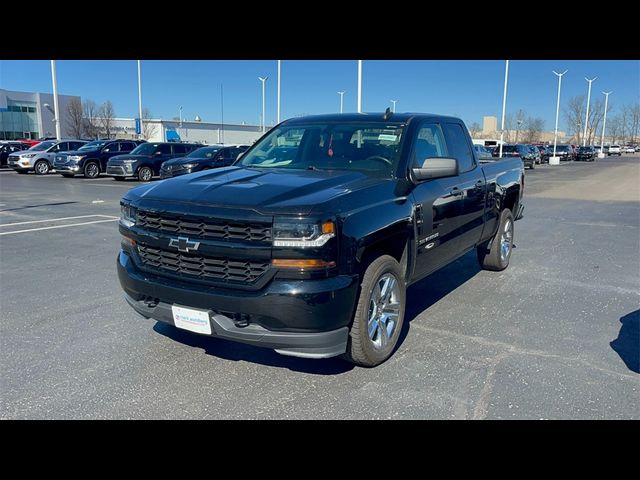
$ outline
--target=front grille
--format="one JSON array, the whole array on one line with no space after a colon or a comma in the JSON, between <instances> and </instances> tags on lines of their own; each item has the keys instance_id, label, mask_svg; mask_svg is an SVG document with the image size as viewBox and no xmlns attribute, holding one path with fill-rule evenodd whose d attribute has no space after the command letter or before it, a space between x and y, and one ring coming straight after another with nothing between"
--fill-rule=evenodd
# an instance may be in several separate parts
<instances>
[{"instance_id":1,"label":"front grille","mask_svg":"<svg viewBox=\"0 0 640 480\"><path fill-rule=\"evenodd\" d=\"M253 283L269 269L269 263L261 261L239 260L203 257L199 255L190 254L166 250L138 244L138 254L143 264L148 267L190 278L198 278L204 280L215 280L248 283Z\"/></svg>"},{"instance_id":2,"label":"front grille","mask_svg":"<svg viewBox=\"0 0 640 480\"><path fill-rule=\"evenodd\" d=\"M108 166L107 170L107 174L116 175L125 175L125 171L123 167L117 166Z\"/></svg>"},{"instance_id":3,"label":"front grille","mask_svg":"<svg viewBox=\"0 0 640 480\"><path fill-rule=\"evenodd\" d=\"M173 234L179 234L193 238L237 240L246 241L271 242L271 228L263 224L232 222L221 219L198 218L164 214L160 215L151 212L138 210L135 224L147 230L158 231Z\"/></svg>"}]
</instances>

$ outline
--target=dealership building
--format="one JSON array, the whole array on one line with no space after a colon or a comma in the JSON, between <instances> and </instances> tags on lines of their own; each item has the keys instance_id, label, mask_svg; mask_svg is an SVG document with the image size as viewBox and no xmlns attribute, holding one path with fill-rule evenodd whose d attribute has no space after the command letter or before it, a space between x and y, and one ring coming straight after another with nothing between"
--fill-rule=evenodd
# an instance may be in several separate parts
<instances>
[{"instance_id":1,"label":"dealership building","mask_svg":"<svg viewBox=\"0 0 640 480\"><path fill-rule=\"evenodd\" d=\"M0 89L0 140L34 139L56 136L53 95L48 93L19 92ZM150 119L143 122L141 136L148 141L171 141L194 142L209 144L252 144L262 135L261 128L255 125L204 122L197 117L192 121L184 120L180 121L174 120ZM134 118L111 118L109 124L109 138L138 138L136 131L136 122ZM72 136L68 130L69 119L67 114L69 102L75 98L81 101L81 97L58 94L61 135L67 138ZM99 120L93 119L94 123L100 124ZM102 131L106 131L103 124Z\"/></svg>"}]
</instances>

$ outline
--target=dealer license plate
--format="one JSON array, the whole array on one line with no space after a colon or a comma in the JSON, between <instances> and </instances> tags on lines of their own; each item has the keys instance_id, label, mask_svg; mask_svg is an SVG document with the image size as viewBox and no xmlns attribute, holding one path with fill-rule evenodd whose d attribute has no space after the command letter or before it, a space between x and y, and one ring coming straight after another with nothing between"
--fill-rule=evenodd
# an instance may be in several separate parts
<instances>
[{"instance_id":1,"label":"dealer license plate","mask_svg":"<svg viewBox=\"0 0 640 480\"><path fill-rule=\"evenodd\" d=\"M198 333L210 335L212 333L209 315L207 311L198 310L172 305L173 320L176 327Z\"/></svg>"}]
</instances>

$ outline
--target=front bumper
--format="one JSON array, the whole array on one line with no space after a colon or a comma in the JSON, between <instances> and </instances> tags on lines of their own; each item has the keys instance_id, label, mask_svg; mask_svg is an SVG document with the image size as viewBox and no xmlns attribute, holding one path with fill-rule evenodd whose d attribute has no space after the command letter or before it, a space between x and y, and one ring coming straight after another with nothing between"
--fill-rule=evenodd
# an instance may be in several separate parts
<instances>
[{"instance_id":1,"label":"front bumper","mask_svg":"<svg viewBox=\"0 0 640 480\"><path fill-rule=\"evenodd\" d=\"M120 177L133 177L135 176L133 167L126 165L108 165L107 167L106 174L111 176Z\"/></svg>"},{"instance_id":2,"label":"front bumper","mask_svg":"<svg viewBox=\"0 0 640 480\"><path fill-rule=\"evenodd\" d=\"M10 158L8 161L8 166L16 170L29 170L33 169L33 166L31 160L26 159L18 159Z\"/></svg>"},{"instance_id":3,"label":"front bumper","mask_svg":"<svg viewBox=\"0 0 640 480\"><path fill-rule=\"evenodd\" d=\"M192 173L192 170L190 169L168 170L162 169L160 171L160 175L161 179L171 178L183 175Z\"/></svg>"},{"instance_id":4,"label":"front bumper","mask_svg":"<svg viewBox=\"0 0 640 480\"><path fill-rule=\"evenodd\" d=\"M198 285L151 274L139 270L129 255L122 251L118 254L117 265L119 281L125 292L127 301L140 315L173 325L172 304L208 311L212 329L212 336L274 349L281 354L312 358L329 358L346 352L348 329L354 311L358 285L358 276L340 276L317 280L291 280L275 279L260 291L237 290Z\"/></svg>"},{"instance_id":5,"label":"front bumper","mask_svg":"<svg viewBox=\"0 0 640 480\"><path fill-rule=\"evenodd\" d=\"M54 163L54 167L57 173L65 172L75 174L80 173L81 169L80 165L76 164L64 164Z\"/></svg>"}]
</instances>

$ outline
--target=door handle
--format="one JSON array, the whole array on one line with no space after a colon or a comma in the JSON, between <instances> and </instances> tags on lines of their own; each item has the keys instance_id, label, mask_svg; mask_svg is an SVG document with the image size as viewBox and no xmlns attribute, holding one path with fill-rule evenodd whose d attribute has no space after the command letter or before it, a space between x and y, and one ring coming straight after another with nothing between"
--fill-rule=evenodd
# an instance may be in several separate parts
<instances>
[{"instance_id":1,"label":"door handle","mask_svg":"<svg viewBox=\"0 0 640 480\"><path fill-rule=\"evenodd\" d=\"M463 191L458 187L453 187L450 192L450 195L453 196L461 196L463 195Z\"/></svg>"}]
</instances>

